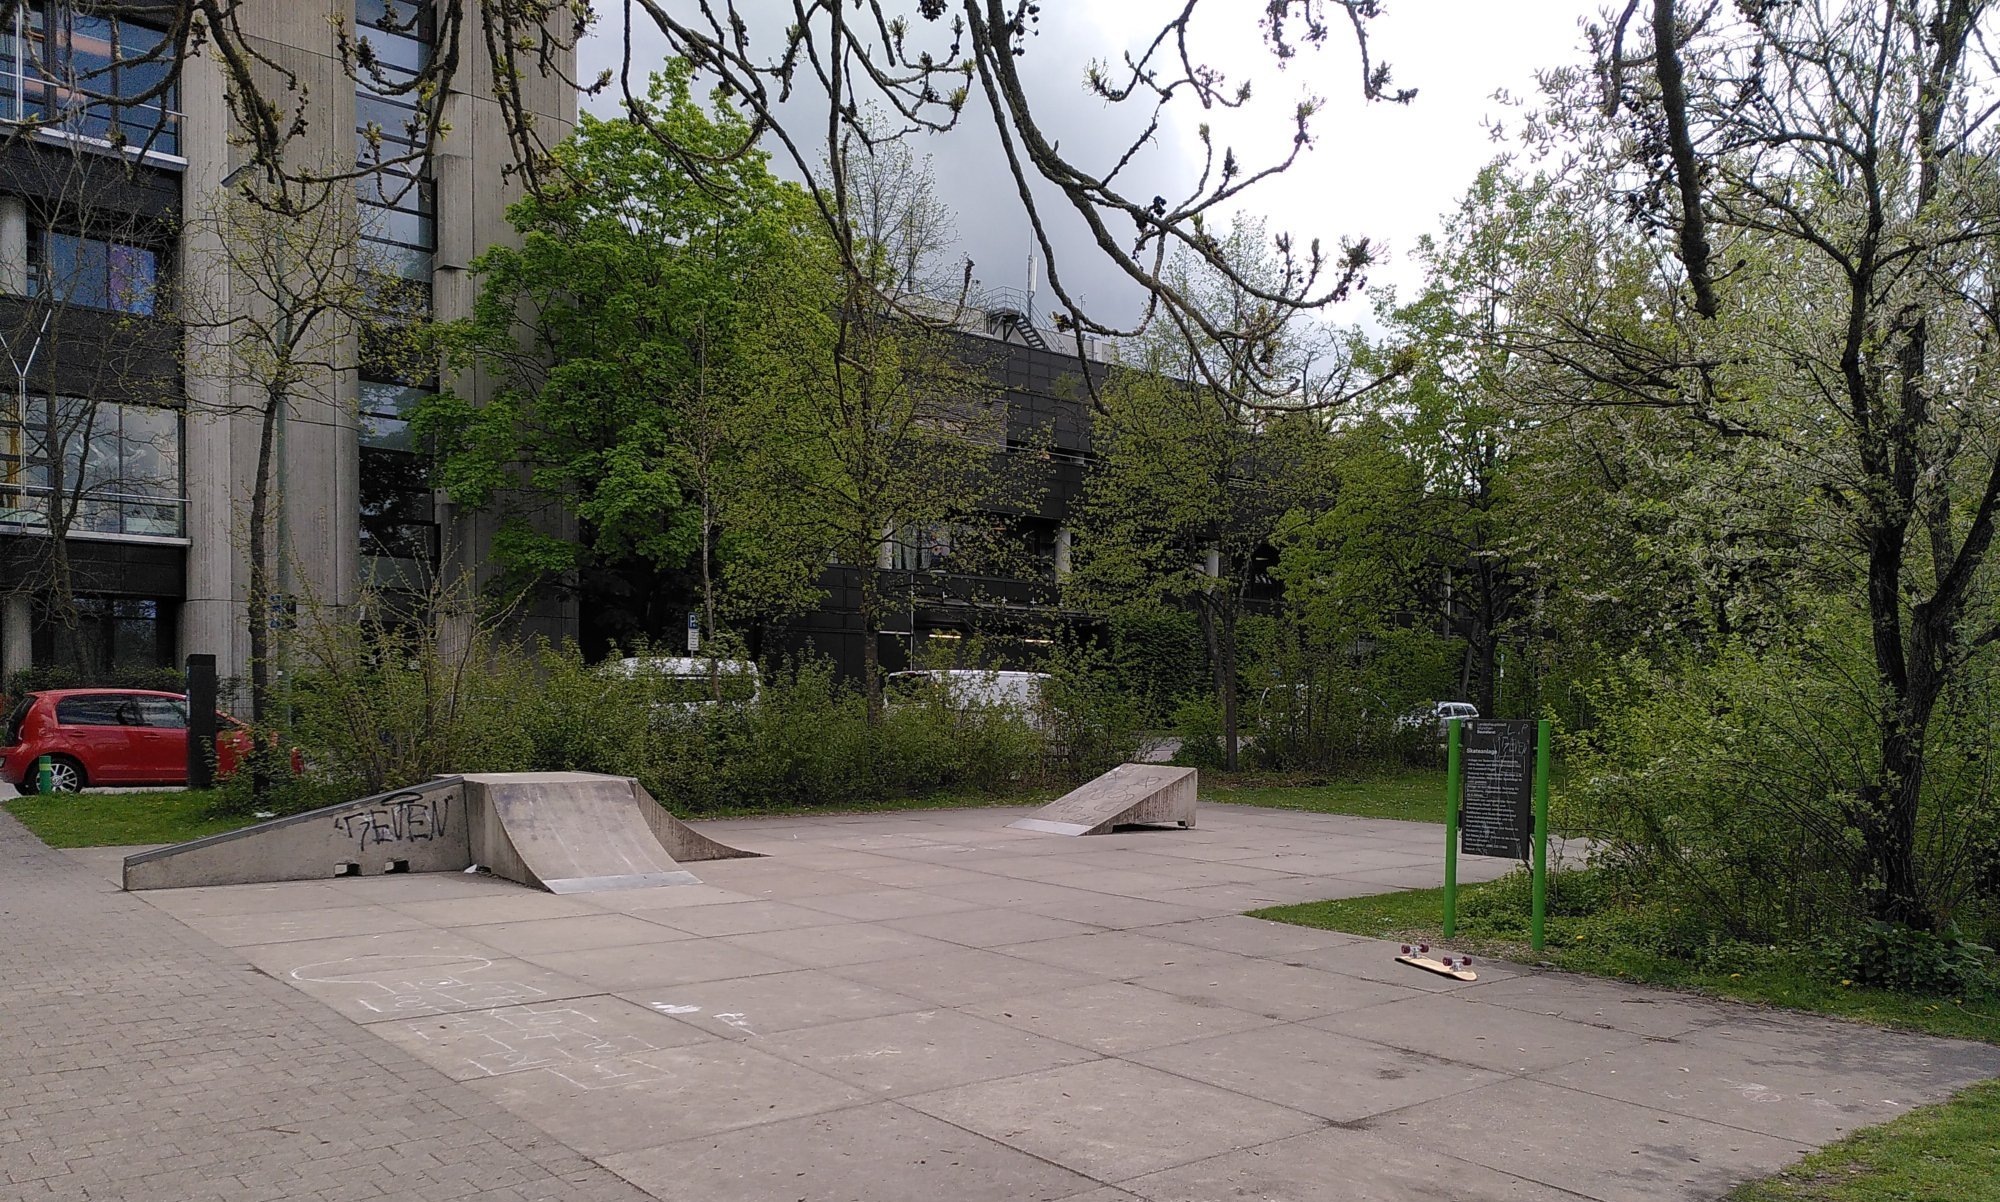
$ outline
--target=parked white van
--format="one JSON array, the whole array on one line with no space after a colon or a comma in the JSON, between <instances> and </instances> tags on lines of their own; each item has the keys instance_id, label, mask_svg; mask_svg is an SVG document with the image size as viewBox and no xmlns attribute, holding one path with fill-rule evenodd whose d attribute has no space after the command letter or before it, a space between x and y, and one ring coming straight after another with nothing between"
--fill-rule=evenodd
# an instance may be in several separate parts
<instances>
[{"instance_id":1,"label":"parked white van","mask_svg":"<svg viewBox=\"0 0 2000 1202\"><path fill-rule=\"evenodd\" d=\"M953 704L963 707L984 706L1005 706L1019 711L1032 727L1039 727L1041 720L1041 687L1051 676L1043 672L964 669L904 670L891 673L888 679L891 692L927 687L941 689Z\"/></svg>"},{"instance_id":2,"label":"parked white van","mask_svg":"<svg viewBox=\"0 0 2000 1202\"><path fill-rule=\"evenodd\" d=\"M681 657L629 657L602 665L606 674L632 678L659 678L660 703L680 707L715 704L719 690L721 702L754 703L761 695L760 678L756 663L742 660L720 660L685 656Z\"/></svg>"}]
</instances>

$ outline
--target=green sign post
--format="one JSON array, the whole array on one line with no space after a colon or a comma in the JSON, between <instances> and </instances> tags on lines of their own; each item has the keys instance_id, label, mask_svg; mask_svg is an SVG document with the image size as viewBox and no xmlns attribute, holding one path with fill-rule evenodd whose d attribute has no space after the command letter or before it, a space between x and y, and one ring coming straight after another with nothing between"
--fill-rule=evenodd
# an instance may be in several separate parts
<instances>
[{"instance_id":1,"label":"green sign post","mask_svg":"<svg viewBox=\"0 0 2000 1202\"><path fill-rule=\"evenodd\" d=\"M1447 840L1445 870L1443 936L1455 936L1457 912L1457 870L1459 853L1529 860L1532 873L1532 947L1539 952L1544 946L1547 885L1549 722L1454 719L1447 722Z\"/></svg>"}]
</instances>

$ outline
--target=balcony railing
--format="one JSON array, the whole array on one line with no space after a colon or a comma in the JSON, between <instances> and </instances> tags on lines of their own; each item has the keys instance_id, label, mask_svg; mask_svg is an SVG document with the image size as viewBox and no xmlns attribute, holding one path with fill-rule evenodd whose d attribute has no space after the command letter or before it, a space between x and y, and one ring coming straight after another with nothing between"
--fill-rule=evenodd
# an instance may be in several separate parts
<instances>
[{"instance_id":1,"label":"balcony railing","mask_svg":"<svg viewBox=\"0 0 2000 1202\"><path fill-rule=\"evenodd\" d=\"M185 539L187 498L91 490L77 497L61 496L59 503L64 507L75 506L66 531L69 537L142 538ZM58 497L50 487L0 483L0 532L19 534L45 534L50 530L49 510Z\"/></svg>"}]
</instances>

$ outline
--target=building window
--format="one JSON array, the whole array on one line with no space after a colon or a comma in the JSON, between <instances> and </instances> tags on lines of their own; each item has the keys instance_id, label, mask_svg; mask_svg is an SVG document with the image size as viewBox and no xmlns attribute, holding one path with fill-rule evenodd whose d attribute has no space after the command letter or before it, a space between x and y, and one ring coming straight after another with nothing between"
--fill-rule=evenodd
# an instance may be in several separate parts
<instances>
[{"instance_id":1,"label":"building window","mask_svg":"<svg viewBox=\"0 0 2000 1202\"><path fill-rule=\"evenodd\" d=\"M46 399L30 398L23 422L16 419L13 405L0 412L0 523L46 529L51 509L68 516L68 533L180 538L183 533L182 418L178 410L58 397L52 417ZM50 466L59 460L64 467L58 480Z\"/></svg>"},{"instance_id":2,"label":"building window","mask_svg":"<svg viewBox=\"0 0 2000 1202\"><path fill-rule=\"evenodd\" d=\"M955 541L955 527L946 523L924 523L898 527L893 545L892 569L906 571L940 570L946 567L952 558Z\"/></svg>"},{"instance_id":3,"label":"building window","mask_svg":"<svg viewBox=\"0 0 2000 1202\"><path fill-rule=\"evenodd\" d=\"M154 314L159 257L155 250L140 245L38 229L29 236L29 295L43 296L62 304L148 316Z\"/></svg>"},{"instance_id":4,"label":"building window","mask_svg":"<svg viewBox=\"0 0 2000 1202\"><path fill-rule=\"evenodd\" d=\"M356 180L360 230L380 308L380 317L362 328L359 378L360 536L363 556L430 566L437 561L439 539L429 478L429 461L408 430L410 410L437 389L435 363L413 361L401 330L405 322L431 315L430 284L437 244L435 187L418 155L427 140L413 82L433 54L431 6L416 0L357 0L355 49L357 162L370 171Z\"/></svg>"},{"instance_id":5,"label":"building window","mask_svg":"<svg viewBox=\"0 0 2000 1202\"><path fill-rule=\"evenodd\" d=\"M116 145L139 147L172 156L180 155L178 87L170 78L175 50L163 33L122 17L90 14L60 0L28 0L0 7L0 120L27 122Z\"/></svg>"},{"instance_id":6,"label":"building window","mask_svg":"<svg viewBox=\"0 0 2000 1202\"><path fill-rule=\"evenodd\" d=\"M436 563L438 526L435 520L426 460L421 456L363 445L360 451L360 533L362 554L372 557L410 561L427 566Z\"/></svg>"},{"instance_id":7,"label":"building window","mask_svg":"<svg viewBox=\"0 0 2000 1202\"><path fill-rule=\"evenodd\" d=\"M122 673L149 671L172 666L175 661L174 620L175 602L166 599L81 596L75 598L76 626L72 629L53 613L44 600L37 603L36 662L54 664L112 680Z\"/></svg>"}]
</instances>

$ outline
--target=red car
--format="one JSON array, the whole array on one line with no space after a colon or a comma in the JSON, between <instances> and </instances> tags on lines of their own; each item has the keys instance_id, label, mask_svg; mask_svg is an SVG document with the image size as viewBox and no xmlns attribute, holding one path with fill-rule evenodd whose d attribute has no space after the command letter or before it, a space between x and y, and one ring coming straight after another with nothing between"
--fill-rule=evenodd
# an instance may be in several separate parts
<instances>
[{"instance_id":1,"label":"red car","mask_svg":"<svg viewBox=\"0 0 2000 1202\"><path fill-rule=\"evenodd\" d=\"M24 794L39 791L38 757L50 755L53 792L74 792L86 786L187 784L187 708L185 696L148 690L120 689L66 689L26 694L13 708L0 735L0 779L15 783ZM247 726L218 713L217 775L228 776L251 745Z\"/></svg>"}]
</instances>

